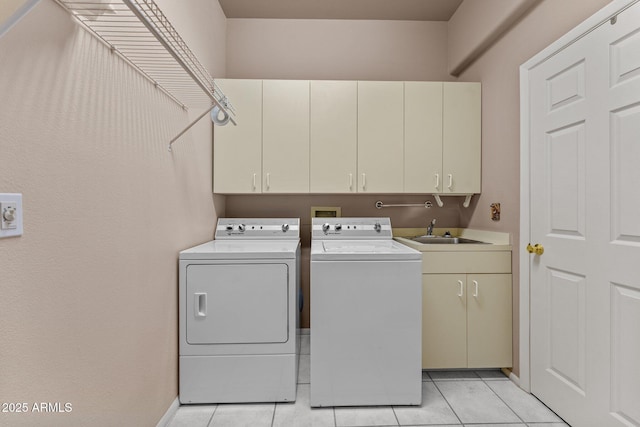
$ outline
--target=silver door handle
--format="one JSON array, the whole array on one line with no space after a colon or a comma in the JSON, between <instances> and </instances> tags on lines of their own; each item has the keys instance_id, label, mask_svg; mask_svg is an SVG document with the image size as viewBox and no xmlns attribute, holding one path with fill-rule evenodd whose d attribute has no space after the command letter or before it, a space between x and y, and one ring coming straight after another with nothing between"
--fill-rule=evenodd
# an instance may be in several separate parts
<instances>
[{"instance_id":1,"label":"silver door handle","mask_svg":"<svg viewBox=\"0 0 640 427\"><path fill-rule=\"evenodd\" d=\"M472 281L475 286L475 291L473 295L473 296L477 298L478 296L478 281L474 280Z\"/></svg>"},{"instance_id":2,"label":"silver door handle","mask_svg":"<svg viewBox=\"0 0 640 427\"><path fill-rule=\"evenodd\" d=\"M462 297L463 295L463 291L464 283L460 280L458 280L458 283L460 287L459 289L459 293L457 295L458 297Z\"/></svg>"}]
</instances>

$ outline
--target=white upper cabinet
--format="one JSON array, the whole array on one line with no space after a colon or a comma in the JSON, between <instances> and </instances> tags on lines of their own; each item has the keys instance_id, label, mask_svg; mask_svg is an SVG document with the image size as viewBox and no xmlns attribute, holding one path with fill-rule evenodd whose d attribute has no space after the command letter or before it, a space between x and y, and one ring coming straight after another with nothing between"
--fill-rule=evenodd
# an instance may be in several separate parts
<instances>
[{"instance_id":1,"label":"white upper cabinet","mask_svg":"<svg viewBox=\"0 0 640 427\"><path fill-rule=\"evenodd\" d=\"M404 101L404 193L435 193L442 191L442 159L443 100L443 82L405 82Z\"/></svg>"},{"instance_id":2,"label":"white upper cabinet","mask_svg":"<svg viewBox=\"0 0 640 427\"><path fill-rule=\"evenodd\" d=\"M310 97L310 193L351 193L356 191L358 128L358 92L357 81L310 81L311 92Z\"/></svg>"},{"instance_id":3,"label":"white upper cabinet","mask_svg":"<svg viewBox=\"0 0 640 427\"><path fill-rule=\"evenodd\" d=\"M216 126L214 134L214 192L226 194L276 193L324 193L328 194L365 193L389 194L394 193L461 195L481 193L481 83L439 82L361 81L252 80L218 79L217 83L230 98L238 114L238 125Z\"/></svg>"},{"instance_id":4,"label":"white upper cabinet","mask_svg":"<svg viewBox=\"0 0 640 427\"><path fill-rule=\"evenodd\" d=\"M481 188L481 83L444 82L443 112L443 171L442 194L463 194L480 193Z\"/></svg>"},{"instance_id":5,"label":"white upper cabinet","mask_svg":"<svg viewBox=\"0 0 640 427\"><path fill-rule=\"evenodd\" d=\"M216 79L216 82L232 102L242 119L239 126L228 125L224 126L214 126L213 173L213 187L215 193L261 193L262 161L262 80Z\"/></svg>"},{"instance_id":6,"label":"white upper cabinet","mask_svg":"<svg viewBox=\"0 0 640 427\"><path fill-rule=\"evenodd\" d=\"M263 144L262 148L263 164L263 193L309 193L309 112L310 90L309 81L299 80L263 80Z\"/></svg>"},{"instance_id":7,"label":"white upper cabinet","mask_svg":"<svg viewBox=\"0 0 640 427\"><path fill-rule=\"evenodd\" d=\"M358 192L375 193L402 193L404 177L404 154L403 150L404 142L404 82L399 82L358 81Z\"/></svg>"}]
</instances>

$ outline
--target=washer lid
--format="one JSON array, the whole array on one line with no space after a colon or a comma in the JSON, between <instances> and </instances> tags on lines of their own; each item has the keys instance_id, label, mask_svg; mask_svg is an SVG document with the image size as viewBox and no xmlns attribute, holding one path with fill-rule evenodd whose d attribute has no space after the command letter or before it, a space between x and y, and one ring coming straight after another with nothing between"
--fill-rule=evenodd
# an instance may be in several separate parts
<instances>
[{"instance_id":1,"label":"washer lid","mask_svg":"<svg viewBox=\"0 0 640 427\"><path fill-rule=\"evenodd\" d=\"M363 260L420 260L422 256L420 252L393 240L313 240L311 250L311 260L336 260L340 261Z\"/></svg>"},{"instance_id":2,"label":"washer lid","mask_svg":"<svg viewBox=\"0 0 640 427\"><path fill-rule=\"evenodd\" d=\"M213 240L197 246L181 251L180 256L180 260L191 259L196 260L200 259L204 260L223 259L288 259L295 258L297 250L300 244L298 240Z\"/></svg>"}]
</instances>

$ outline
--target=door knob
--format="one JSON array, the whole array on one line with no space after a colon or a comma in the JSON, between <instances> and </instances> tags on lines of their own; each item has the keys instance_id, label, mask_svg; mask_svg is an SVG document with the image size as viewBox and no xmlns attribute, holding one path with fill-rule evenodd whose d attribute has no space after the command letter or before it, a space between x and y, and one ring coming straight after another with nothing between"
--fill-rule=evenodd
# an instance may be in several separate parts
<instances>
[{"instance_id":1,"label":"door knob","mask_svg":"<svg viewBox=\"0 0 640 427\"><path fill-rule=\"evenodd\" d=\"M544 248L542 245L538 244L536 244L533 246L529 243L526 248L529 253L534 253L537 255L542 255L544 252Z\"/></svg>"}]
</instances>

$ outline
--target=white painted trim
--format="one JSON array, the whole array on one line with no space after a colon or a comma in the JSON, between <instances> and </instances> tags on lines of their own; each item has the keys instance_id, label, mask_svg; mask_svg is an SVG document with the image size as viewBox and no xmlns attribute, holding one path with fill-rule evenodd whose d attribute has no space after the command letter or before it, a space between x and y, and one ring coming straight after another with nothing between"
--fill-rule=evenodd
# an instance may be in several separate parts
<instances>
[{"instance_id":1,"label":"white painted trim","mask_svg":"<svg viewBox=\"0 0 640 427\"><path fill-rule=\"evenodd\" d=\"M519 377L512 372L509 375L509 380L510 380L516 385L521 388L522 388L521 382ZM527 391L529 392L528 389Z\"/></svg>"},{"instance_id":2,"label":"white painted trim","mask_svg":"<svg viewBox=\"0 0 640 427\"><path fill-rule=\"evenodd\" d=\"M530 241L530 176L529 161L530 157L529 100L529 72L544 61L553 56L589 33L599 26L633 5L640 0L613 0L613 1L526 62L520 68L520 178L520 246L520 300L520 339L519 343L520 359L519 386L526 391L531 392L530 350L530 256L524 249L524 243Z\"/></svg>"},{"instance_id":3,"label":"white painted trim","mask_svg":"<svg viewBox=\"0 0 640 427\"><path fill-rule=\"evenodd\" d=\"M524 65L520 67L520 138L521 142L520 153L520 238L519 263L520 267L519 288L519 353L520 357L519 364L520 380L518 386L530 393L530 348L529 344L530 318L529 306L530 300L529 280L530 276L529 267L530 258L528 252L524 250L525 243L530 241L530 173L529 169L530 149L529 126L529 82L528 75L529 71Z\"/></svg>"},{"instance_id":4,"label":"white painted trim","mask_svg":"<svg viewBox=\"0 0 640 427\"><path fill-rule=\"evenodd\" d=\"M167 427L173 419L176 413L180 406L179 398L177 396L167 410L163 416L158 422L156 427Z\"/></svg>"}]
</instances>

